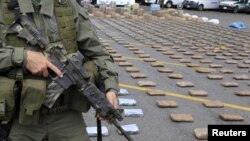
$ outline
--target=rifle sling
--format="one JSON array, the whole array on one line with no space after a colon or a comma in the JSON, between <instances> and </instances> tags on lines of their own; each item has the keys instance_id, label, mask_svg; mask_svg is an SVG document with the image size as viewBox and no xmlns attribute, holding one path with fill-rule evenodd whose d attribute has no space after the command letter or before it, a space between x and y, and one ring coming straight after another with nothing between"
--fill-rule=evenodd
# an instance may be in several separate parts
<instances>
[{"instance_id":1,"label":"rifle sling","mask_svg":"<svg viewBox=\"0 0 250 141\"><path fill-rule=\"evenodd\" d=\"M102 141L102 131L101 124L101 120L100 120L97 118L96 117L97 121L97 141Z\"/></svg>"}]
</instances>

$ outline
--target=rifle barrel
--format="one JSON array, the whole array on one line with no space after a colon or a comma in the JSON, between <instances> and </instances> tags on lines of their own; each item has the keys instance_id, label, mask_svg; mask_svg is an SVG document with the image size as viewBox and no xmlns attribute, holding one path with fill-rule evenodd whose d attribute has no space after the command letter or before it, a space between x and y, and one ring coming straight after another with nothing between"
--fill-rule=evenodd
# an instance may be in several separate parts
<instances>
[{"instance_id":1,"label":"rifle barrel","mask_svg":"<svg viewBox=\"0 0 250 141\"><path fill-rule=\"evenodd\" d=\"M117 128L125 138L129 141L135 141L127 134L126 134L124 130L118 122L114 119L115 120L111 120L111 121Z\"/></svg>"}]
</instances>

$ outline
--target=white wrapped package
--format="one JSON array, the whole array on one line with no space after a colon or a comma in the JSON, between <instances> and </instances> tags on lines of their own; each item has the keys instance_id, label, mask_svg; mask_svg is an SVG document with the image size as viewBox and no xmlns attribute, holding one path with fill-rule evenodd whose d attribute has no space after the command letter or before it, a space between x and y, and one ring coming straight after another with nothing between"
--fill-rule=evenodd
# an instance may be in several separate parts
<instances>
[{"instance_id":1,"label":"white wrapped package","mask_svg":"<svg viewBox=\"0 0 250 141\"><path fill-rule=\"evenodd\" d=\"M124 113L125 117L143 117L143 113L142 109L124 109Z\"/></svg>"},{"instance_id":2,"label":"white wrapped package","mask_svg":"<svg viewBox=\"0 0 250 141\"><path fill-rule=\"evenodd\" d=\"M139 133L139 129L137 125L135 124L129 124L127 125L123 125L121 126L123 130L124 130L126 134L130 135L134 134L138 134ZM117 130L120 135L122 133L118 130Z\"/></svg>"},{"instance_id":3,"label":"white wrapped package","mask_svg":"<svg viewBox=\"0 0 250 141\"><path fill-rule=\"evenodd\" d=\"M87 132L90 137L96 137L97 135L97 127L86 127ZM100 127L102 128L102 136L108 136L109 135L108 128L105 126Z\"/></svg>"},{"instance_id":4,"label":"white wrapped package","mask_svg":"<svg viewBox=\"0 0 250 141\"><path fill-rule=\"evenodd\" d=\"M202 17L202 19L204 22L208 22L209 19L206 17Z\"/></svg>"},{"instance_id":5,"label":"white wrapped package","mask_svg":"<svg viewBox=\"0 0 250 141\"><path fill-rule=\"evenodd\" d=\"M136 100L132 99L122 98L118 98L119 106L135 106L136 104Z\"/></svg>"},{"instance_id":6,"label":"white wrapped package","mask_svg":"<svg viewBox=\"0 0 250 141\"><path fill-rule=\"evenodd\" d=\"M197 15L192 15L191 17L195 19L199 18L198 17Z\"/></svg>"},{"instance_id":7,"label":"white wrapped package","mask_svg":"<svg viewBox=\"0 0 250 141\"><path fill-rule=\"evenodd\" d=\"M209 23L218 24L219 24L219 20L217 19L212 19L208 21Z\"/></svg>"},{"instance_id":8,"label":"white wrapped package","mask_svg":"<svg viewBox=\"0 0 250 141\"><path fill-rule=\"evenodd\" d=\"M188 13L184 13L183 16L185 17L189 17L192 16Z\"/></svg>"},{"instance_id":9,"label":"white wrapped package","mask_svg":"<svg viewBox=\"0 0 250 141\"><path fill-rule=\"evenodd\" d=\"M127 89L120 89L120 92L119 90L118 95L128 95L129 93Z\"/></svg>"}]
</instances>

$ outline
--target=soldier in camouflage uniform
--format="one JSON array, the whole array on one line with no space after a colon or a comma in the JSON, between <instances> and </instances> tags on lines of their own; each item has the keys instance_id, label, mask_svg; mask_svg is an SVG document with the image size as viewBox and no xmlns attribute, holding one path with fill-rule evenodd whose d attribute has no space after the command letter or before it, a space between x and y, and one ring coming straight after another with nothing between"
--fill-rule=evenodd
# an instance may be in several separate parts
<instances>
[{"instance_id":1,"label":"soldier in camouflage uniform","mask_svg":"<svg viewBox=\"0 0 250 141\"><path fill-rule=\"evenodd\" d=\"M59 76L63 73L49 61L43 54L38 46L31 46L24 40L17 37L17 33L11 31L9 27L14 21L16 17L15 11L18 9L21 14L25 14L35 21L36 28L43 32L53 43L60 42L64 43L68 53L72 53L78 50L85 56L86 60L83 65L89 73L92 82L97 84L105 91L108 101L117 109L117 91L119 90L118 81L118 76L113 63L113 59L99 42L97 37L89 20L87 12L75 2L77 0L0 0L0 122L7 123L13 119L13 122L9 137L13 141L39 141L46 139L49 141L89 141L86 131L86 126L82 117L82 112L87 112L90 107L85 98L79 94L75 88L71 88L67 90L59 97L54 106L50 109L43 105L47 85L51 82L48 70L49 68ZM17 1L15 8L10 8L10 1Z\"/></svg>"}]
</instances>

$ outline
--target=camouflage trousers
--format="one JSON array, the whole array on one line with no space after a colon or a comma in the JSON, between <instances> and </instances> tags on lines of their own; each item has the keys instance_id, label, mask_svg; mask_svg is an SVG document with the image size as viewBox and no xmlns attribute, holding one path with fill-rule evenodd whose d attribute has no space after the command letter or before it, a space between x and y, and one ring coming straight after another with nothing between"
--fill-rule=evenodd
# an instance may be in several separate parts
<instances>
[{"instance_id":1,"label":"camouflage trousers","mask_svg":"<svg viewBox=\"0 0 250 141\"><path fill-rule=\"evenodd\" d=\"M83 119L82 114L79 112L69 110L60 113L50 114L41 119L41 122L37 125L20 125L17 120L18 119L14 120L10 134L9 138L10 137L11 141L40 141L44 140L49 141L89 141L89 139L86 130L86 126Z\"/></svg>"}]
</instances>

